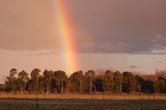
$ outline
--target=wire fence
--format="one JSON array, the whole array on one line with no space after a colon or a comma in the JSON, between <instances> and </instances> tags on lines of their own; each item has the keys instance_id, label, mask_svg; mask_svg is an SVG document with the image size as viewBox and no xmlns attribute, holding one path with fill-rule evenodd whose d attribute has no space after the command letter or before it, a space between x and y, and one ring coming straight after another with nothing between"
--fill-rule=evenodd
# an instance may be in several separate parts
<instances>
[{"instance_id":1,"label":"wire fence","mask_svg":"<svg viewBox=\"0 0 166 110\"><path fill-rule=\"evenodd\" d=\"M84 109L82 108L93 109L98 108L105 109L103 108L110 109L124 109L122 108L128 109L147 110L156 109L156 108L165 110L166 108L166 95L152 94L148 94L126 95L106 94L94 94L94 93L86 95L80 94L62 94L64 95L58 94L38 94L37 92L34 94L22 94L0 93L0 109L6 110L10 110L14 108L19 109L19 108L30 109L37 109L35 110L44 109L54 108L57 109L62 109L66 107L66 109L71 108Z\"/></svg>"}]
</instances>

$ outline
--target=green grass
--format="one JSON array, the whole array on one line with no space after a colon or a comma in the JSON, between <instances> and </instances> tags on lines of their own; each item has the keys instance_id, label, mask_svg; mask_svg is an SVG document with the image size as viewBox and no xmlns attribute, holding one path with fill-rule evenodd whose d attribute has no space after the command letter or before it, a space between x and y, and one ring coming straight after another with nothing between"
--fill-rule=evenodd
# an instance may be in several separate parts
<instances>
[{"instance_id":1,"label":"green grass","mask_svg":"<svg viewBox=\"0 0 166 110\"><path fill-rule=\"evenodd\" d=\"M98 109L102 110L100 109L106 110L104 109L111 110L154 110L166 110L166 100L121 100L99 99L39 99L37 100L37 104L36 106L36 101L33 97L33 99L26 99L20 98L22 99L16 98L18 99L13 98L9 99L5 98L1 98L0 101L0 110L6 110L23 109L36 110L37 108L40 109L46 110L50 109L59 110L82 110L87 109L89 110Z\"/></svg>"}]
</instances>

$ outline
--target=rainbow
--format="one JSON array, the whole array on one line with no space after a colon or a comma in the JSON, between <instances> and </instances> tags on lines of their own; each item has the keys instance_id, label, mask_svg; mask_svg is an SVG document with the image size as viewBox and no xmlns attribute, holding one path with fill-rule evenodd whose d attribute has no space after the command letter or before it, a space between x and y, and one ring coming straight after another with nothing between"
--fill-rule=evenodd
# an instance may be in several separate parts
<instances>
[{"instance_id":1,"label":"rainbow","mask_svg":"<svg viewBox=\"0 0 166 110\"><path fill-rule=\"evenodd\" d=\"M73 36L74 36L72 28L72 24L70 19L67 7L64 1L65 0L55 0L56 16L56 23L57 23L56 25L58 29L58 33L61 38L64 51L66 66L66 71L70 73L70 74L78 69L77 59L76 52L75 44Z\"/></svg>"}]
</instances>

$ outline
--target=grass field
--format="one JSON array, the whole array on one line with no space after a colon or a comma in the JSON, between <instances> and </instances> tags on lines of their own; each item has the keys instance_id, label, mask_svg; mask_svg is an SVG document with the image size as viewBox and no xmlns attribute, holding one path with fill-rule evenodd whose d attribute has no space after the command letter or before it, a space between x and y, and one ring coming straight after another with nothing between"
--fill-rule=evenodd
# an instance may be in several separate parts
<instances>
[{"instance_id":1,"label":"grass field","mask_svg":"<svg viewBox=\"0 0 166 110\"><path fill-rule=\"evenodd\" d=\"M29 109L35 110L38 109L42 109L49 110L47 109L66 110L74 110L72 109L79 110L86 109L90 110L97 109L101 109L106 110L104 109L111 110L151 110L166 110L166 95L140 95L93 95L63 95L57 94L41 95L37 95L37 100L35 99L36 95L35 94L31 95L23 95L5 94L1 94L0 97L0 110Z\"/></svg>"}]
</instances>

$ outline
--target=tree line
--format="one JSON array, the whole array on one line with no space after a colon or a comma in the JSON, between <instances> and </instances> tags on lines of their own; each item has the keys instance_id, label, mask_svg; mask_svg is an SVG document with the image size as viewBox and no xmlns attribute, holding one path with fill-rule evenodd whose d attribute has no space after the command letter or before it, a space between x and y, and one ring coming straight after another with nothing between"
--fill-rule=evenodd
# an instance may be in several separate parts
<instances>
[{"instance_id":1,"label":"tree line","mask_svg":"<svg viewBox=\"0 0 166 110\"><path fill-rule=\"evenodd\" d=\"M155 78L148 79L143 76L129 72L124 72L122 73L118 71L114 72L108 70L100 74L96 74L95 70L90 70L84 73L82 72L84 71L77 71L73 73L68 77L64 71L60 70L55 71L51 70L45 70L41 73L40 69L37 68L33 69L29 76L26 71L23 70L19 72L18 72L16 68L12 68L9 72L9 75L8 75L4 85L3 84L3 89L1 86L0 89L1 91L13 93L29 93L27 94L36 93L47 93L45 94L54 93L61 93L61 94L65 93L70 94L68 93L79 94L86 94L99 93L116 94L127 93L131 94L138 93L166 93L166 78L161 76L155 76Z\"/></svg>"}]
</instances>

